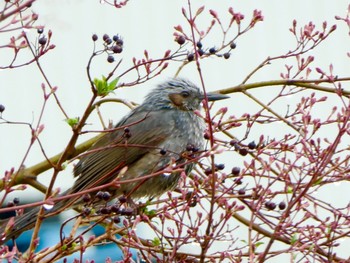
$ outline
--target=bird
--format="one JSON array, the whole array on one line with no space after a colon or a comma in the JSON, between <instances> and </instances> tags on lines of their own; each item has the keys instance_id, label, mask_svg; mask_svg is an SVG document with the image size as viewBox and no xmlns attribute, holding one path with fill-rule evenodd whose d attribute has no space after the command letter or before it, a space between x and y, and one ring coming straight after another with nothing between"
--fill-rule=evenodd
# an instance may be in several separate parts
<instances>
[{"instance_id":1,"label":"bird","mask_svg":"<svg viewBox=\"0 0 350 263\"><path fill-rule=\"evenodd\" d=\"M188 176L195 164L186 154L189 150L195 152L203 151L205 146L204 134L206 127L205 122L198 112L201 108L201 103L206 97L208 101L215 101L228 98L228 96L217 93L209 93L205 96L201 89L192 82L183 78L171 78L161 83L147 94L142 104L132 110L116 124L113 130L106 133L85 153L81 157L79 161L75 166L73 172L76 180L72 187L61 195L63 196L76 193L112 182L117 183L105 190L114 198L124 195L132 200L144 197L152 198L160 196L165 192L173 190L177 186L182 170ZM0 236L2 232L0 244L15 238L28 229L33 228L39 208L35 208L28 212L16 217L12 229L4 232L6 226L0 226ZM80 201L76 198L62 200L55 204L50 211L45 212L45 215L60 210L74 207Z\"/></svg>"}]
</instances>

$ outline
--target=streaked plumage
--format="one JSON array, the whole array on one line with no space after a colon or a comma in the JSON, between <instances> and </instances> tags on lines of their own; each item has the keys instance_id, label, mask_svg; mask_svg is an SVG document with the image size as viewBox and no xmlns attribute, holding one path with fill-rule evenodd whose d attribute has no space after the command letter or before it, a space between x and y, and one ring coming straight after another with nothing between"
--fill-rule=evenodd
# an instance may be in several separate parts
<instances>
[{"instance_id":1,"label":"streaked plumage","mask_svg":"<svg viewBox=\"0 0 350 263\"><path fill-rule=\"evenodd\" d=\"M176 186L179 179L179 173L164 173L144 180L143 177L160 171L172 165L177 165L186 163L183 168L186 173L190 172L194 164L188 163L188 159L182 156L189 144L203 151L204 143L203 135L205 128L205 123L194 111L200 109L200 104L204 97L199 88L189 81L182 79L173 79L160 85L149 93L142 104L134 109L117 124L115 130L106 134L92 146L90 150L82 157L74 169L74 174L77 178L72 188L65 192L64 195L77 192L108 183L117 178L120 183L120 187L107 189L115 197L124 194L132 198L147 197L152 197L160 195L166 191L171 190ZM6 236L5 240L17 236L25 230L34 226L36 209L16 219L15 227L11 233ZM67 200L55 204L53 211L72 206L79 200ZM227 98L219 94L208 94L208 100L217 100ZM135 179L141 178L135 182L123 184L123 180ZM127 170L123 176L119 176L119 171L126 166Z\"/></svg>"}]
</instances>

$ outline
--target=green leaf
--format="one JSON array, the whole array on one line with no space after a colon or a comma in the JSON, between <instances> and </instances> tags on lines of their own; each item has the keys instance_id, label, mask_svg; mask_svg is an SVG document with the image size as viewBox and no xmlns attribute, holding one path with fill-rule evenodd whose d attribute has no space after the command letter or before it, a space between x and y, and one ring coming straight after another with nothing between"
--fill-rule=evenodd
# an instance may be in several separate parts
<instances>
[{"instance_id":1,"label":"green leaf","mask_svg":"<svg viewBox=\"0 0 350 263\"><path fill-rule=\"evenodd\" d=\"M109 83L108 82L106 78L107 77L102 76L102 78L100 79L95 78L93 82L95 86L98 96L102 96L103 97L114 91L115 88L119 80L119 78L117 78L113 80Z\"/></svg>"},{"instance_id":2,"label":"green leaf","mask_svg":"<svg viewBox=\"0 0 350 263\"><path fill-rule=\"evenodd\" d=\"M145 206L141 208L141 212L148 216L148 217L152 217L151 218L155 216L156 214L156 210L152 209L153 210L149 210L147 206Z\"/></svg>"},{"instance_id":3,"label":"green leaf","mask_svg":"<svg viewBox=\"0 0 350 263\"><path fill-rule=\"evenodd\" d=\"M152 244L155 246L159 246L161 243L159 238L157 237L156 237L152 240Z\"/></svg>"},{"instance_id":4,"label":"green leaf","mask_svg":"<svg viewBox=\"0 0 350 263\"><path fill-rule=\"evenodd\" d=\"M293 246L298 240L298 236L299 235L295 234L293 236L292 234L291 240L292 241L290 241Z\"/></svg>"},{"instance_id":5,"label":"green leaf","mask_svg":"<svg viewBox=\"0 0 350 263\"><path fill-rule=\"evenodd\" d=\"M256 241L255 246L257 249L260 245L264 244L264 242L257 242Z\"/></svg>"},{"instance_id":6,"label":"green leaf","mask_svg":"<svg viewBox=\"0 0 350 263\"><path fill-rule=\"evenodd\" d=\"M65 121L69 126L73 127L78 124L79 120L79 117L77 117L73 118L65 119Z\"/></svg>"},{"instance_id":7,"label":"green leaf","mask_svg":"<svg viewBox=\"0 0 350 263\"><path fill-rule=\"evenodd\" d=\"M150 217L154 217L156 214L156 210L150 210L146 209L145 214Z\"/></svg>"},{"instance_id":8,"label":"green leaf","mask_svg":"<svg viewBox=\"0 0 350 263\"><path fill-rule=\"evenodd\" d=\"M77 247L77 243L75 242L73 242L70 247L70 248L68 249L73 250Z\"/></svg>"},{"instance_id":9,"label":"green leaf","mask_svg":"<svg viewBox=\"0 0 350 263\"><path fill-rule=\"evenodd\" d=\"M115 79L108 84L109 89L110 89L114 90L119 80L119 78L117 78Z\"/></svg>"},{"instance_id":10,"label":"green leaf","mask_svg":"<svg viewBox=\"0 0 350 263\"><path fill-rule=\"evenodd\" d=\"M319 185L323 180L322 176L321 178L320 178L315 182L314 182L313 186Z\"/></svg>"}]
</instances>

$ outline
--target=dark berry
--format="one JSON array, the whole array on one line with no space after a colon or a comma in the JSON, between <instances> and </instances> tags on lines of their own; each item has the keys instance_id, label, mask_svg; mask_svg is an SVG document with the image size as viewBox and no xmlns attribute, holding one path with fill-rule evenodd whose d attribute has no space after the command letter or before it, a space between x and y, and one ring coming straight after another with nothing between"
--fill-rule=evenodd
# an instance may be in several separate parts
<instances>
[{"instance_id":1,"label":"dark berry","mask_svg":"<svg viewBox=\"0 0 350 263\"><path fill-rule=\"evenodd\" d=\"M114 45L112 48L112 50L113 52L118 54L122 52L123 50L123 48L122 47L118 45Z\"/></svg>"},{"instance_id":2,"label":"dark berry","mask_svg":"<svg viewBox=\"0 0 350 263\"><path fill-rule=\"evenodd\" d=\"M115 216L114 218L113 216L113 221L115 224L119 224L121 221L120 217L119 216Z\"/></svg>"},{"instance_id":3,"label":"dark berry","mask_svg":"<svg viewBox=\"0 0 350 263\"><path fill-rule=\"evenodd\" d=\"M248 144L248 148L252 150L256 148L256 143L253 141Z\"/></svg>"},{"instance_id":4,"label":"dark berry","mask_svg":"<svg viewBox=\"0 0 350 263\"><path fill-rule=\"evenodd\" d=\"M239 150L239 154L243 156L246 156L248 154L248 150L244 148L240 148Z\"/></svg>"},{"instance_id":5,"label":"dark berry","mask_svg":"<svg viewBox=\"0 0 350 263\"><path fill-rule=\"evenodd\" d=\"M196 46L197 46L198 49L201 49L203 46L201 42L197 42Z\"/></svg>"},{"instance_id":6,"label":"dark berry","mask_svg":"<svg viewBox=\"0 0 350 263\"><path fill-rule=\"evenodd\" d=\"M46 37L42 37L40 38L39 38L38 42L40 45L44 45L48 42L47 41Z\"/></svg>"},{"instance_id":7,"label":"dark berry","mask_svg":"<svg viewBox=\"0 0 350 263\"><path fill-rule=\"evenodd\" d=\"M119 205L115 204L111 206L111 211L115 213L119 213L120 212L120 208Z\"/></svg>"},{"instance_id":8,"label":"dark berry","mask_svg":"<svg viewBox=\"0 0 350 263\"><path fill-rule=\"evenodd\" d=\"M104 192L102 196L102 198L104 201L108 201L111 197L111 194L108 192Z\"/></svg>"},{"instance_id":9,"label":"dark berry","mask_svg":"<svg viewBox=\"0 0 350 263\"><path fill-rule=\"evenodd\" d=\"M245 189L242 188L238 190L238 194L241 195L245 195Z\"/></svg>"},{"instance_id":10,"label":"dark berry","mask_svg":"<svg viewBox=\"0 0 350 263\"><path fill-rule=\"evenodd\" d=\"M160 152L161 155L164 155L168 152L164 149L161 149Z\"/></svg>"},{"instance_id":11,"label":"dark berry","mask_svg":"<svg viewBox=\"0 0 350 263\"><path fill-rule=\"evenodd\" d=\"M242 180L239 178L235 179L234 181L237 185L241 185L242 184Z\"/></svg>"},{"instance_id":12,"label":"dark berry","mask_svg":"<svg viewBox=\"0 0 350 263\"><path fill-rule=\"evenodd\" d=\"M188 54L187 57L188 61L193 61L194 59L194 54L192 53Z\"/></svg>"},{"instance_id":13,"label":"dark berry","mask_svg":"<svg viewBox=\"0 0 350 263\"><path fill-rule=\"evenodd\" d=\"M236 48L236 44L233 42L231 42L230 47L231 49L235 49Z\"/></svg>"},{"instance_id":14,"label":"dark berry","mask_svg":"<svg viewBox=\"0 0 350 263\"><path fill-rule=\"evenodd\" d=\"M108 38L105 40L105 42L108 46L109 45L113 42L112 39Z\"/></svg>"},{"instance_id":15,"label":"dark berry","mask_svg":"<svg viewBox=\"0 0 350 263\"><path fill-rule=\"evenodd\" d=\"M38 28L37 31L38 34L42 34L44 31L44 29L42 28Z\"/></svg>"},{"instance_id":16,"label":"dark berry","mask_svg":"<svg viewBox=\"0 0 350 263\"><path fill-rule=\"evenodd\" d=\"M123 46L124 43L122 39L120 37L116 42L117 45L122 46Z\"/></svg>"},{"instance_id":17,"label":"dark berry","mask_svg":"<svg viewBox=\"0 0 350 263\"><path fill-rule=\"evenodd\" d=\"M270 211L271 210L274 210L276 208L276 204L272 202L271 202L269 206Z\"/></svg>"},{"instance_id":18,"label":"dark berry","mask_svg":"<svg viewBox=\"0 0 350 263\"><path fill-rule=\"evenodd\" d=\"M107 58L107 60L109 63L113 63L114 61L114 57L111 55L110 54Z\"/></svg>"},{"instance_id":19,"label":"dark berry","mask_svg":"<svg viewBox=\"0 0 350 263\"><path fill-rule=\"evenodd\" d=\"M16 206L17 205L20 203L20 199L17 197L16 196L13 200L13 202Z\"/></svg>"},{"instance_id":20,"label":"dark berry","mask_svg":"<svg viewBox=\"0 0 350 263\"><path fill-rule=\"evenodd\" d=\"M97 34L93 34L92 37L92 38L93 41L97 41L98 39L98 38Z\"/></svg>"},{"instance_id":21,"label":"dark berry","mask_svg":"<svg viewBox=\"0 0 350 263\"><path fill-rule=\"evenodd\" d=\"M286 203L282 201L283 202L280 202L278 206L280 210L284 210L286 207Z\"/></svg>"},{"instance_id":22,"label":"dark berry","mask_svg":"<svg viewBox=\"0 0 350 263\"><path fill-rule=\"evenodd\" d=\"M233 146L237 145L237 141L235 140L231 140L230 143L231 146Z\"/></svg>"},{"instance_id":23,"label":"dark berry","mask_svg":"<svg viewBox=\"0 0 350 263\"><path fill-rule=\"evenodd\" d=\"M113 41L117 42L119 40L119 36L118 35L114 35L112 39L113 39Z\"/></svg>"},{"instance_id":24,"label":"dark berry","mask_svg":"<svg viewBox=\"0 0 350 263\"><path fill-rule=\"evenodd\" d=\"M97 191L96 197L99 199L103 199L104 192L100 191L98 193Z\"/></svg>"},{"instance_id":25,"label":"dark berry","mask_svg":"<svg viewBox=\"0 0 350 263\"><path fill-rule=\"evenodd\" d=\"M192 144L188 144L186 147L187 152L188 151L192 151L194 147Z\"/></svg>"},{"instance_id":26,"label":"dark berry","mask_svg":"<svg viewBox=\"0 0 350 263\"><path fill-rule=\"evenodd\" d=\"M195 207L197 204L197 200L195 199L188 205L191 207Z\"/></svg>"},{"instance_id":27,"label":"dark berry","mask_svg":"<svg viewBox=\"0 0 350 263\"><path fill-rule=\"evenodd\" d=\"M234 146L235 151L239 151L241 148L241 147L237 142Z\"/></svg>"},{"instance_id":28,"label":"dark berry","mask_svg":"<svg viewBox=\"0 0 350 263\"><path fill-rule=\"evenodd\" d=\"M199 148L194 146L192 149L193 154L194 153L199 151Z\"/></svg>"},{"instance_id":29,"label":"dark berry","mask_svg":"<svg viewBox=\"0 0 350 263\"><path fill-rule=\"evenodd\" d=\"M11 207L15 206L14 202L13 201L10 201L7 203L7 207Z\"/></svg>"},{"instance_id":30,"label":"dark berry","mask_svg":"<svg viewBox=\"0 0 350 263\"><path fill-rule=\"evenodd\" d=\"M0 113L1 113L5 110L5 106L1 104L0 105Z\"/></svg>"},{"instance_id":31,"label":"dark berry","mask_svg":"<svg viewBox=\"0 0 350 263\"><path fill-rule=\"evenodd\" d=\"M199 56L202 56L204 53L205 52L201 49L199 49L198 52Z\"/></svg>"},{"instance_id":32,"label":"dark berry","mask_svg":"<svg viewBox=\"0 0 350 263\"><path fill-rule=\"evenodd\" d=\"M225 164L215 164L216 169L219 170L223 170L225 168Z\"/></svg>"},{"instance_id":33,"label":"dark berry","mask_svg":"<svg viewBox=\"0 0 350 263\"><path fill-rule=\"evenodd\" d=\"M105 40L109 39L109 35L108 34L104 34L103 37L103 41L107 41Z\"/></svg>"},{"instance_id":34,"label":"dark berry","mask_svg":"<svg viewBox=\"0 0 350 263\"><path fill-rule=\"evenodd\" d=\"M208 175L212 174L212 168L210 167L208 168L206 168L204 172L207 176Z\"/></svg>"},{"instance_id":35,"label":"dark berry","mask_svg":"<svg viewBox=\"0 0 350 263\"><path fill-rule=\"evenodd\" d=\"M102 214L110 214L111 210L109 207L102 207L99 212Z\"/></svg>"},{"instance_id":36,"label":"dark berry","mask_svg":"<svg viewBox=\"0 0 350 263\"><path fill-rule=\"evenodd\" d=\"M176 38L176 42L180 45L183 45L186 41L185 37L183 36L179 36Z\"/></svg>"},{"instance_id":37,"label":"dark berry","mask_svg":"<svg viewBox=\"0 0 350 263\"><path fill-rule=\"evenodd\" d=\"M204 137L205 140L209 140L210 138L210 137L209 133L205 133L204 136Z\"/></svg>"},{"instance_id":38,"label":"dark berry","mask_svg":"<svg viewBox=\"0 0 350 263\"><path fill-rule=\"evenodd\" d=\"M84 207L82 211L82 213L85 217L86 216L90 215L91 211L91 209L87 207Z\"/></svg>"},{"instance_id":39,"label":"dark berry","mask_svg":"<svg viewBox=\"0 0 350 263\"><path fill-rule=\"evenodd\" d=\"M276 204L274 202L268 201L265 203L265 207L269 210L274 210L276 208Z\"/></svg>"},{"instance_id":40,"label":"dark berry","mask_svg":"<svg viewBox=\"0 0 350 263\"><path fill-rule=\"evenodd\" d=\"M123 195L124 196L120 196L119 199L120 204L121 203L125 203L127 201L127 197Z\"/></svg>"},{"instance_id":41,"label":"dark berry","mask_svg":"<svg viewBox=\"0 0 350 263\"><path fill-rule=\"evenodd\" d=\"M125 133L130 133L130 128L129 127L125 127L124 130Z\"/></svg>"},{"instance_id":42,"label":"dark berry","mask_svg":"<svg viewBox=\"0 0 350 263\"><path fill-rule=\"evenodd\" d=\"M124 208L126 209L122 209L120 213L121 213L121 215L127 216L131 216L134 212L133 208L129 207Z\"/></svg>"},{"instance_id":43,"label":"dark berry","mask_svg":"<svg viewBox=\"0 0 350 263\"><path fill-rule=\"evenodd\" d=\"M84 194L82 198L83 202L87 203L91 201L91 197L90 194Z\"/></svg>"},{"instance_id":44,"label":"dark berry","mask_svg":"<svg viewBox=\"0 0 350 263\"><path fill-rule=\"evenodd\" d=\"M224 53L223 55L225 59L229 59L230 57L230 53L228 52Z\"/></svg>"},{"instance_id":45,"label":"dark berry","mask_svg":"<svg viewBox=\"0 0 350 263\"><path fill-rule=\"evenodd\" d=\"M209 49L209 53L211 54L215 54L216 53L216 49L213 47Z\"/></svg>"},{"instance_id":46,"label":"dark berry","mask_svg":"<svg viewBox=\"0 0 350 263\"><path fill-rule=\"evenodd\" d=\"M238 167L233 167L231 171L232 174L237 176L238 175L240 174L240 168Z\"/></svg>"}]
</instances>

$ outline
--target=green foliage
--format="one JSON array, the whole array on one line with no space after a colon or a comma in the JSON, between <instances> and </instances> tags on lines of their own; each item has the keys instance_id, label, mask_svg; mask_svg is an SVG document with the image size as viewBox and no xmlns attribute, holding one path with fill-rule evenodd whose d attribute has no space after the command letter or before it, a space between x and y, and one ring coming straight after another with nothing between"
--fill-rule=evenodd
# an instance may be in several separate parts
<instances>
[{"instance_id":1,"label":"green foliage","mask_svg":"<svg viewBox=\"0 0 350 263\"><path fill-rule=\"evenodd\" d=\"M159 238L157 237L156 237L152 240L152 244L155 246L159 246L161 243Z\"/></svg>"},{"instance_id":2,"label":"green foliage","mask_svg":"<svg viewBox=\"0 0 350 263\"><path fill-rule=\"evenodd\" d=\"M106 96L110 93L113 92L119 80L119 78L117 78L108 83L108 82L106 78L103 75L101 79L95 78L94 81L93 80L97 93L97 95L102 97Z\"/></svg>"},{"instance_id":3,"label":"green foliage","mask_svg":"<svg viewBox=\"0 0 350 263\"><path fill-rule=\"evenodd\" d=\"M145 204L145 206L144 206L140 209L140 213L141 212L146 215L150 218L154 217L155 215L156 217L156 210L153 209L151 210L148 209L148 205L150 205L150 203L148 200Z\"/></svg>"},{"instance_id":4,"label":"green foliage","mask_svg":"<svg viewBox=\"0 0 350 263\"><path fill-rule=\"evenodd\" d=\"M264 242L256 242L255 245L256 248L260 247L259 246L264 244Z\"/></svg>"},{"instance_id":5,"label":"green foliage","mask_svg":"<svg viewBox=\"0 0 350 263\"><path fill-rule=\"evenodd\" d=\"M293 234L290 241L291 245L295 244L298 240L298 235L297 234Z\"/></svg>"},{"instance_id":6,"label":"green foliage","mask_svg":"<svg viewBox=\"0 0 350 263\"><path fill-rule=\"evenodd\" d=\"M313 186L316 186L322 183L323 179L323 177L320 178L314 182Z\"/></svg>"},{"instance_id":7,"label":"green foliage","mask_svg":"<svg viewBox=\"0 0 350 263\"><path fill-rule=\"evenodd\" d=\"M74 117L76 118L71 118L65 119L65 121L69 126L73 127L78 124L79 120L79 117Z\"/></svg>"},{"instance_id":8,"label":"green foliage","mask_svg":"<svg viewBox=\"0 0 350 263\"><path fill-rule=\"evenodd\" d=\"M293 192L293 188L289 186L288 185L287 192L287 193L292 194Z\"/></svg>"}]
</instances>

